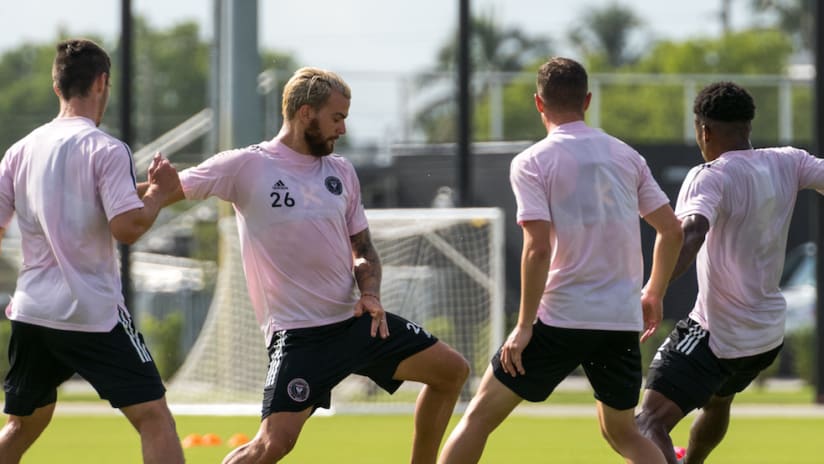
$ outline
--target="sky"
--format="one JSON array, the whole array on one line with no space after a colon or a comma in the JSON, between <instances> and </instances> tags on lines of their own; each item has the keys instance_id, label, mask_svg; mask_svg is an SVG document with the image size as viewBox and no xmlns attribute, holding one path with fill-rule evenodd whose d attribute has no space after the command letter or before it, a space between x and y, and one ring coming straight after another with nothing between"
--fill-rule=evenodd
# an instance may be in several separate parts
<instances>
[{"instance_id":1,"label":"sky","mask_svg":"<svg viewBox=\"0 0 824 464\"><path fill-rule=\"evenodd\" d=\"M397 81L410 73L432 69L437 51L454 33L458 18L458 0L258 0L258 32L261 47L291 52L303 64L327 68L339 72L353 87L353 96L368 95L360 102L361 120L355 119L350 123L350 132L361 123L360 133L375 139L386 139L385 133L403 131L402 124L376 124L375 121L397 120L404 110ZM119 33L121 1L115 0L1 0L0 5L0 53L28 42L45 43L57 41L59 29L70 35L100 35L108 44L114 44ZM526 34L549 36L554 42L553 52L576 58L573 50L564 40L571 27L592 8L603 8L616 0L583 0L576 2L553 0L470 0L472 13L492 12L504 27L521 27ZM649 37L679 40L700 36L718 36L721 30L719 15L722 0L669 1L665 0L617 0L622 4L630 6L642 19ZM186 20L199 22L205 38L211 38L213 22L213 0L131 0L133 13L147 18L153 27L165 28ZM751 0L733 0L732 4L731 25L733 29L745 27L752 18L747 8ZM352 115L358 109L354 97Z\"/></svg>"}]
</instances>

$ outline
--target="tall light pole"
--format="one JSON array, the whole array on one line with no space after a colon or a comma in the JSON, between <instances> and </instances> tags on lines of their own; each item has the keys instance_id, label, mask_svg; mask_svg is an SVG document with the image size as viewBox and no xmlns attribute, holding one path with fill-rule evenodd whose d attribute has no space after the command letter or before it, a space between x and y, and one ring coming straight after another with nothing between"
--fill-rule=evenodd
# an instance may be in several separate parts
<instances>
[{"instance_id":1,"label":"tall light pole","mask_svg":"<svg viewBox=\"0 0 824 464\"><path fill-rule=\"evenodd\" d=\"M120 138L127 146L131 146L133 136L131 122L132 84L132 27L131 0L121 0L121 25L119 87L120 97ZM132 292L130 252L130 245L121 243L119 247L121 262L121 282L125 305L131 313L135 310L132 305Z\"/></svg>"},{"instance_id":2,"label":"tall light pole","mask_svg":"<svg viewBox=\"0 0 824 464\"><path fill-rule=\"evenodd\" d=\"M457 163L456 167L457 193L457 206L470 207L472 203L471 129L472 116L471 93L471 62L470 58L471 48L471 20L469 0L459 0L458 65L457 91L458 95L457 130Z\"/></svg>"}]
</instances>

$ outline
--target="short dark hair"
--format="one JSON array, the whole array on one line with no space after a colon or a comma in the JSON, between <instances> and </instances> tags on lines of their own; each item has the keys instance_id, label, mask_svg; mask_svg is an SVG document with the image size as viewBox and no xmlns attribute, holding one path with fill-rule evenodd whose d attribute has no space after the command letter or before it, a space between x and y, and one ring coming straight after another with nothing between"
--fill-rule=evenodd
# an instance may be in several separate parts
<instances>
[{"instance_id":1,"label":"short dark hair","mask_svg":"<svg viewBox=\"0 0 824 464\"><path fill-rule=\"evenodd\" d=\"M569 58L553 57L538 69L536 84L538 94L550 108L578 111L582 110L585 99L588 92L588 77L585 69L581 64Z\"/></svg>"},{"instance_id":2,"label":"short dark hair","mask_svg":"<svg viewBox=\"0 0 824 464\"><path fill-rule=\"evenodd\" d=\"M83 97L87 95L95 79L104 73L110 74L111 60L107 53L93 41L86 39L70 39L59 42L56 47L57 53L53 62L52 75L53 80L60 92L62 98L67 100L74 97Z\"/></svg>"},{"instance_id":3,"label":"short dark hair","mask_svg":"<svg viewBox=\"0 0 824 464\"><path fill-rule=\"evenodd\" d=\"M723 81L711 84L703 88L696 97L693 110L696 116L715 121L728 122L751 122L755 115L756 106L750 93L744 88L732 82Z\"/></svg>"}]
</instances>

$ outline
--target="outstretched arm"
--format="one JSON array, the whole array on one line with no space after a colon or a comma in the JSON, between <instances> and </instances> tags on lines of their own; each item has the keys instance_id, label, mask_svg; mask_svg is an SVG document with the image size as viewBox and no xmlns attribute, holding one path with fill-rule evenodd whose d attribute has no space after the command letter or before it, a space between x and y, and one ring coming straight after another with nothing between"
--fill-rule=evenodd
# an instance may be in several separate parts
<instances>
[{"instance_id":1,"label":"outstretched arm","mask_svg":"<svg viewBox=\"0 0 824 464\"><path fill-rule=\"evenodd\" d=\"M368 228L350 237L354 263L354 274L361 296L355 307L355 316L361 316L364 312L368 312L372 318L371 336L378 334L383 338L389 337L389 333L385 317L385 313L380 300L380 288L382 276L382 269L379 256L371 240L371 236Z\"/></svg>"},{"instance_id":2,"label":"outstretched arm","mask_svg":"<svg viewBox=\"0 0 824 464\"><path fill-rule=\"evenodd\" d=\"M153 224L159 212L165 205L170 204L177 193L182 191L177 171L168 161L158 154L149 168L148 181L141 197L144 207L127 211L112 218L109 224L110 230L113 236L122 243L131 244L137 241Z\"/></svg>"},{"instance_id":3,"label":"outstretched arm","mask_svg":"<svg viewBox=\"0 0 824 464\"><path fill-rule=\"evenodd\" d=\"M654 248L651 273L642 293L642 304L644 323L644 330L640 341L644 341L654 333L663 317L663 300L671 275L676 264L683 240L683 234L680 223L669 204L665 204L643 218L657 231Z\"/></svg>"}]
</instances>

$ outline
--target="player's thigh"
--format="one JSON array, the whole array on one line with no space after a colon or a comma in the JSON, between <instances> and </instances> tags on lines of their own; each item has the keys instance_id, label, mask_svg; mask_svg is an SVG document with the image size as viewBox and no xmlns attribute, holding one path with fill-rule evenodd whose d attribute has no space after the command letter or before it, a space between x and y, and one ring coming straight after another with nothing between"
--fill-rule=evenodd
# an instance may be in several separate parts
<instances>
[{"instance_id":1,"label":"player's thigh","mask_svg":"<svg viewBox=\"0 0 824 464\"><path fill-rule=\"evenodd\" d=\"M285 411L275 412L265 417L261 422L258 435L256 439L261 441L268 446L274 446L287 452L293 448L300 434L305 423L312 413L314 409L310 407L300 411Z\"/></svg>"},{"instance_id":2,"label":"player's thigh","mask_svg":"<svg viewBox=\"0 0 824 464\"><path fill-rule=\"evenodd\" d=\"M57 358L51 345L50 329L12 320L9 347L9 358L10 366L5 381L5 413L19 416L30 416L37 410L55 402L57 395L57 387L73 375L74 371Z\"/></svg>"},{"instance_id":3,"label":"player's thigh","mask_svg":"<svg viewBox=\"0 0 824 464\"><path fill-rule=\"evenodd\" d=\"M678 322L671 333L658 349L648 370L646 388L660 393L678 405L684 415L695 409L703 406L718 389L727 375L719 360L712 352L709 346L709 333L702 329L698 323L688 318Z\"/></svg>"},{"instance_id":4,"label":"player's thigh","mask_svg":"<svg viewBox=\"0 0 824 464\"><path fill-rule=\"evenodd\" d=\"M440 358L449 363L459 364L460 360L459 356L425 329L416 323L391 313L386 313L390 336L385 339L377 337L364 338L361 334L372 322L366 317L356 318L356 324L352 326L352 331L348 345L355 347L352 352L356 358L357 368L351 372L369 377L383 389L390 393L396 391L404 380L438 379L443 373L439 366L433 365L433 361ZM427 369L437 369L433 372L427 373ZM429 349L437 347L434 351Z\"/></svg>"},{"instance_id":5,"label":"player's thigh","mask_svg":"<svg viewBox=\"0 0 824 464\"><path fill-rule=\"evenodd\" d=\"M714 394L720 397L725 397L734 395L741 392L749 386L761 372L770 366L778 356L783 346L782 345L769 351L759 354L747 357L727 360L725 359L720 361L730 373L730 374Z\"/></svg>"},{"instance_id":6,"label":"player's thigh","mask_svg":"<svg viewBox=\"0 0 824 464\"><path fill-rule=\"evenodd\" d=\"M494 375L491 365L484 374L477 391L471 400L464 414L463 420L473 426L491 433L524 399L504 384Z\"/></svg>"},{"instance_id":7,"label":"player's thigh","mask_svg":"<svg viewBox=\"0 0 824 464\"><path fill-rule=\"evenodd\" d=\"M154 361L145 344L142 335L136 331L130 318L125 317L108 332L61 332L57 339L61 349L57 355L65 364L69 365L93 386L101 398L109 401L114 408L121 408L160 399L165 395L165 388Z\"/></svg>"},{"instance_id":8,"label":"player's thigh","mask_svg":"<svg viewBox=\"0 0 824 464\"><path fill-rule=\"evenodd\" d=\"M637 404L642 381L641 356L637 332L625 331L604 331L591 331L589 334L592 351L587 355L582 364L585 373L594 391L595 398L602 403L616 410L624 410L633 409Z\"/></svg>"},{"instance_id":9,"label":"player's thigh","mask_svg":"<svg viewBox=\"0 0 824 464\"><path fill-rule=\"evenodd\" d=\"M587 344L583 331L571 329L548 326L539 321L534 324L532 337L522 353L521 360L526 374L511 375L504 370L501 364L501 348L492 356L490 364L492 372L496 379L523 399L532 402L543 402L565 378L569 375L580 365L582 358L582 353Z\"/></svg>"},{"instance_id":10,"label":"player's thigh","mask_svg":"<svg viewBox=\"0 0 824 464\"><path fill-rule=\"evenodd\" d=\"M429 385L461 383L465 380L469 372L469 366L464 357L454 349L439 340L433 345L401 361L392 377L398 380L409 380L424 383Z\"/></svg>"}]
</instances>

